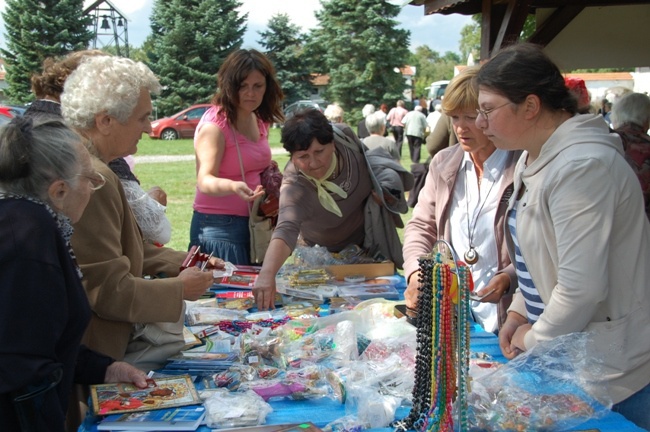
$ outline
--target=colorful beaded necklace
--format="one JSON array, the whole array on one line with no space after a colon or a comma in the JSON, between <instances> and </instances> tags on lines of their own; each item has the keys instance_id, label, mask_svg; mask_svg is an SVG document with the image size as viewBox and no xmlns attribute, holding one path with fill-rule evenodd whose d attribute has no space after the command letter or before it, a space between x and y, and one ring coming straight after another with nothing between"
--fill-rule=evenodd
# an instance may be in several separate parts
<instances>
[{"instance_id":1,"label":"colorful beaded necklace","mask_svg":"<svg viewBox=\"0 0 650 432\"><path fill-rule=\"evenodd\" d=\"M458 421L456 430L465 431L469 430L467 415L467 400L469 375L470 331L470 308L469 295L473 288L473 283L469 267L458 259L452 271L452 264L441 253L419 258L419 272L420 293L418 299L417 333L417 347L413 396L413 406L408 416L392 425L397 429L444 432L454 431L454 419L452 415L452 406Z\"/></svg>"}]
</instances>

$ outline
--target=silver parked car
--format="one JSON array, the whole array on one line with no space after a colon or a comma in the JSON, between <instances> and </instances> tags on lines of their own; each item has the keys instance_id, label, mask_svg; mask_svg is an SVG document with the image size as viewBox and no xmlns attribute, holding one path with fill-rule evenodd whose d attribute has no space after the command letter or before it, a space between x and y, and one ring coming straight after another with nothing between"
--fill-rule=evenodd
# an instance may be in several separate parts
<instances>
[{"instance_id":1,"label":"silver parked car","mask_svg":"<svg viewBox=\"0 0 650 432\"><path fill-rule=\"evenodd\" d=\"M330 103L323 100L300 100L289 105L284 109L284 113L285 121L289 120L290 118L294 116L296 112L308 108L314 108L319 109L322 113Z\"/></svg>"}]
</instances>

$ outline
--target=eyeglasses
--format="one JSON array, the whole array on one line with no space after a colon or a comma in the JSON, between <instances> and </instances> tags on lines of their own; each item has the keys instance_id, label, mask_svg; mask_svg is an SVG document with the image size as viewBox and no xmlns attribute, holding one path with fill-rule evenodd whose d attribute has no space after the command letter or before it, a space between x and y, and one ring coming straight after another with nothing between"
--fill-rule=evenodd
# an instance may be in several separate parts
<instances>
[{"instance_id":1,"label":"eyeglasses","mask_svg":"<svg viewBox=\"0 0 650 432\"><path fill-rule=\"evenodd\" d=\"M476 109L478 116L482 116L486 121L486 122L490 121L488 115L496 110L501 108L507 105L511 104L511 102L507 102L505 103L492 109L485 110L479 109L481 108Z\"/></svg>"},{"instance_id":2,"label":"eyeglasses","mask_svg":"<svg viewBox=\"0 0 650 432\"><path fill-rule=\"evenodd\" d=\"M106 184L107 180L101 173L96 172L91 175L83 174L78 174L75 176L83 177L89 180L91 187L90 185L91 190L96 191L102 188Z\"/></svg>"}]
</instances>

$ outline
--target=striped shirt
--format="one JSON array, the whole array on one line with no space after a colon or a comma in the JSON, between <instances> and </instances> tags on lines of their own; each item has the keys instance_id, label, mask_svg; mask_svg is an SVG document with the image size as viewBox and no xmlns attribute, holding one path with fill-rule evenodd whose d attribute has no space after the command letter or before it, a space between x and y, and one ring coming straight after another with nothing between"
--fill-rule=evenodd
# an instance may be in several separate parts
<instances>
[{"instance_id":1,"label":"striped shirt","mask_svg":"<svg viewBox=\"0 0 650 432\"><path fill-rule=\"evenodd\" d=\"M508 214L508 225L515 247L515 265L519 289L524 298L527 312L527 317L530 324L534 324L544 310L545 306L539 295L538 291L533 282L521 252L517 238L516 229L516 210L517 204Z\"/></svg>"}]
</instances>

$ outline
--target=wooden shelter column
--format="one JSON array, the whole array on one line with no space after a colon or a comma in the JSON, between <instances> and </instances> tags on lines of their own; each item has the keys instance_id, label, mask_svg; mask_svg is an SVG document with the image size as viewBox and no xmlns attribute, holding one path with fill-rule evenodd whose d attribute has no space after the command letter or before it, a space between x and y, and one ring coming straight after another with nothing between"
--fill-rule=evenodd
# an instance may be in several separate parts
<instances>
[{"instance_id":1,"label":"wooden shelter column","mask_svg":"<svg viewBox=\"0 0 650 432\"><path fill-rule=\"evenodd\" d=\"M530 0L509 0L504 4L494 4L492 0L482 0L481 45L480 59L485 60L489 58L493 52L497 51L504 47L517 42L522 31L529 11Z\"/></svg>"}]
</instances>

